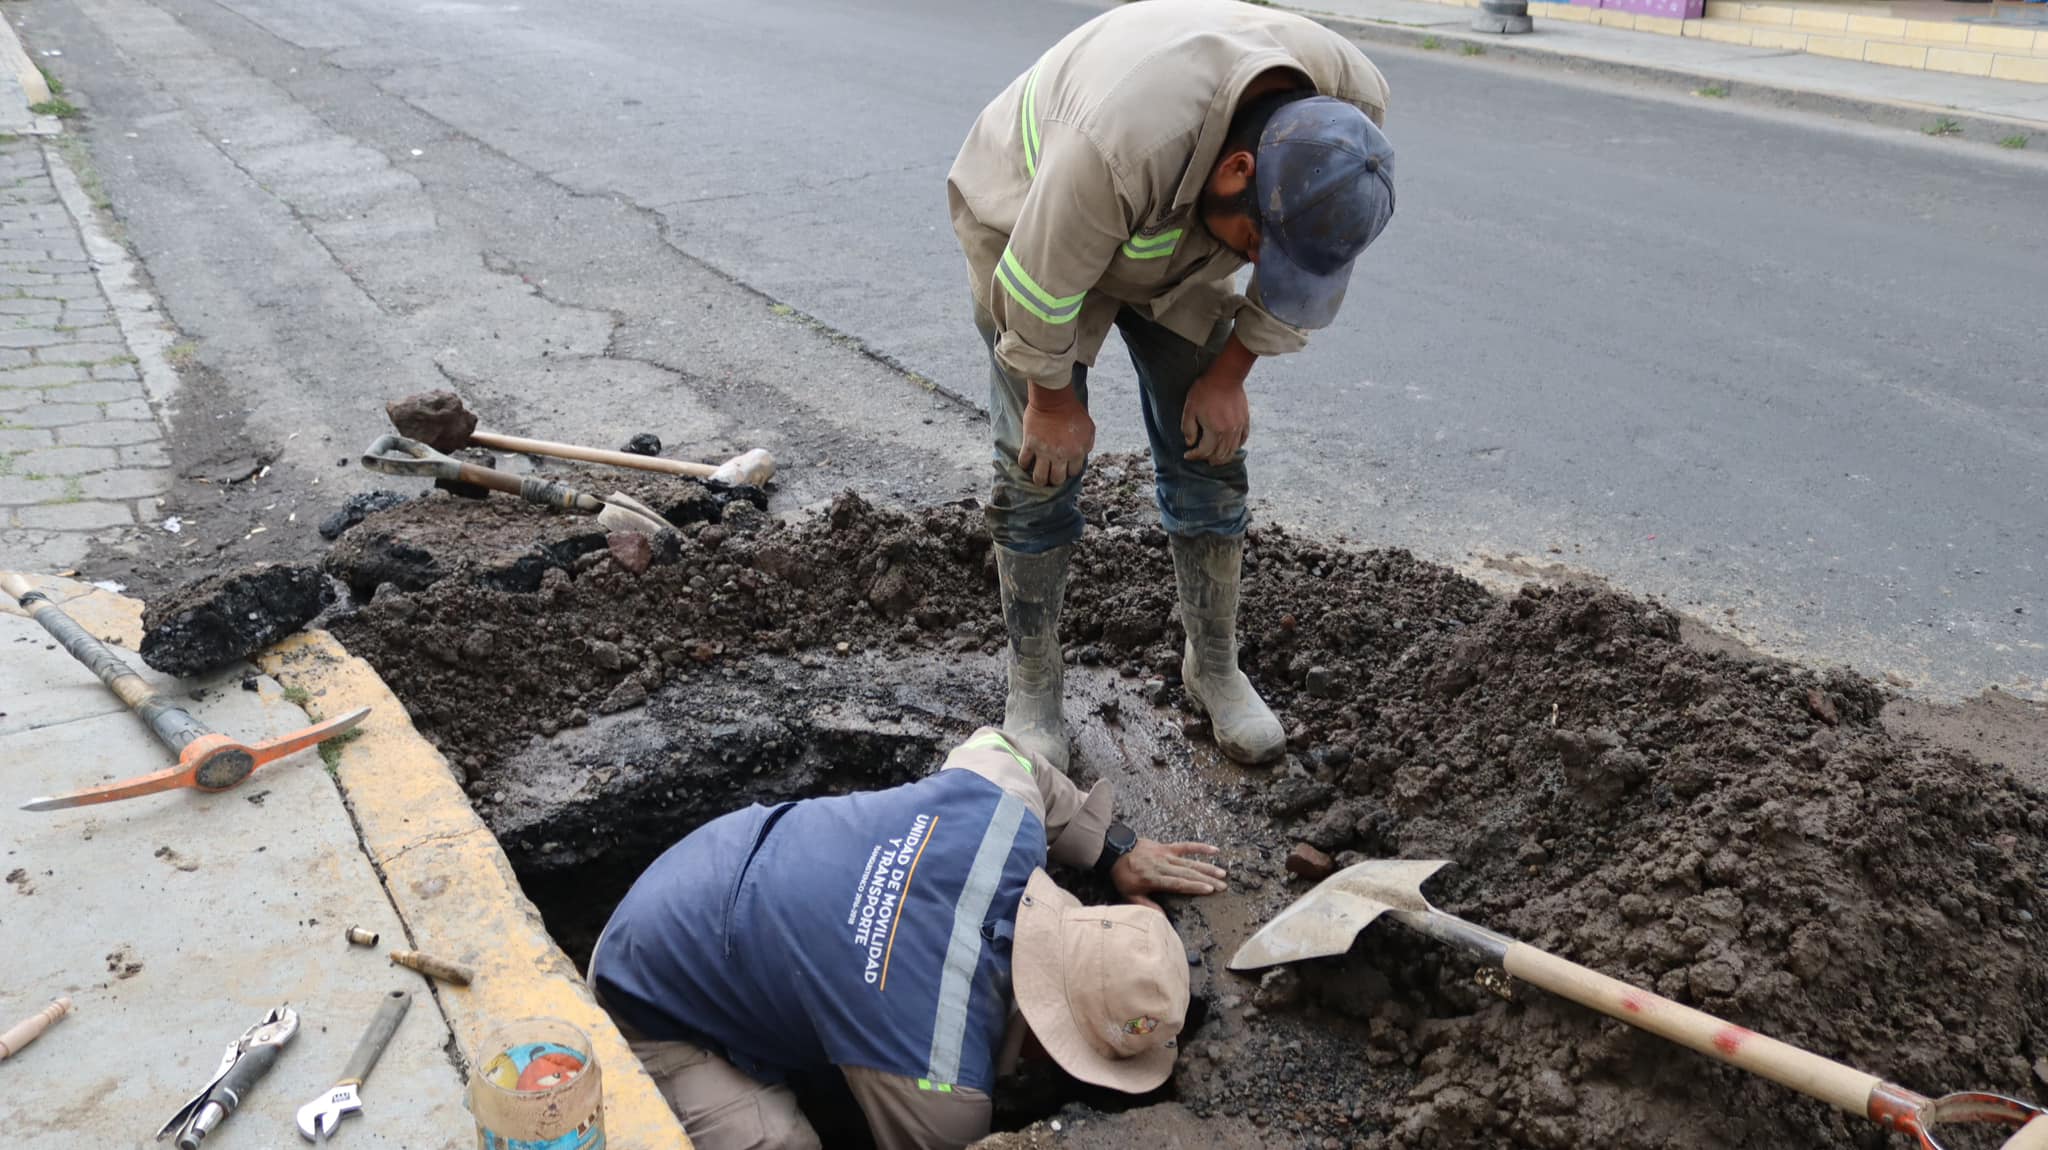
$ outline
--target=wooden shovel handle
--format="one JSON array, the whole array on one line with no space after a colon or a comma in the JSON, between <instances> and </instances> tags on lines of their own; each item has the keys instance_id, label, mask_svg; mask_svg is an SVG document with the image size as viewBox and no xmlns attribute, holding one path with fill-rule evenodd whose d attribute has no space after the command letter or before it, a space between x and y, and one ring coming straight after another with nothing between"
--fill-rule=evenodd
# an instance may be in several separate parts
<instances>
[{"instance_id":1,"label":"wooden shovel handle","mask_svg":"<svg viewBox=\"0 0 2048 1150\"><path fill-rule=\"evenodd\" d=\"M479 431L469 435L469 442L477 446L503 451L546 456L707 479L717 470L713 465L586 447Z\"/></svg>"},{"instance_id":2,"label":"wooden shovel handle","mask_svg":"<svg viewBox=\"0 0 2048 1150\"><path fill-rule=\"evenodd\" d=\"M1503 967L1511 975L1594 1010L1728 1064L1772 1080L1859 1117L1869 1117L1873 1093L1881 1087L1898 1092L1878 1078L1613 979L1523 943L1513 943L1507 950Z\"/></svg>"}]
</instances>

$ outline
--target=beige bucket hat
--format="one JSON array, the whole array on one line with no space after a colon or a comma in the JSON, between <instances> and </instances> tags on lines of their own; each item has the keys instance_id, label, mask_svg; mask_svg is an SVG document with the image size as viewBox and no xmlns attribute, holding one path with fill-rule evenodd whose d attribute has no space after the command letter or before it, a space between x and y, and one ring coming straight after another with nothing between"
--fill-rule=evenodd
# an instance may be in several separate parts
<instances>
[{"instance_id":1,"label":"beige bucket hat","mask_svg":"<svg viewBox=\"0 0 2048 1150\"><path fill-rule=\"evenodd\" d=\"M1041 869L1031 875L1017 918L1012 970L1016 1001L1034 1035L1061 1067L1082 1081L1135 1094L1155 1090L1170 1076L1189 1001L1189 979L1185 948L1162 912L1144 906L1084 906Z\"/></svg>"}]
</instances>

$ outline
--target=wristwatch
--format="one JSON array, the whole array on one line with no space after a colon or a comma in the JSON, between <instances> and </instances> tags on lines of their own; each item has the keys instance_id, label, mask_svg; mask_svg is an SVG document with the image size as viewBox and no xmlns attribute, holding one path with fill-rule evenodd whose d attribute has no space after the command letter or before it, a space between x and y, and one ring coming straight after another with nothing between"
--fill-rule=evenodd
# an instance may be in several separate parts
<instances>
[{"instance_id":1,"label":"wristwatch","mask_svg":"<svg viewBox=\"0 0 2048 1150\"><path fill-rule=\"evenodd\" d=\"M1096 873L1107 877L1116 863L1136 846L1138 837L1131 827L1119 821L1113 821L1106 830L1102 850L1094 866Z\"/></svg>"}]
</instances>

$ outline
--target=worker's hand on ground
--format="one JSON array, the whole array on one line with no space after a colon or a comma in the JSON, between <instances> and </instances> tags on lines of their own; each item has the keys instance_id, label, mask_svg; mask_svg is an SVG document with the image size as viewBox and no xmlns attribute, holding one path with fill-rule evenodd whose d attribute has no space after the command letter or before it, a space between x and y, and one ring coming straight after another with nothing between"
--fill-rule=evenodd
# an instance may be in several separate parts
<instances>
[{"instance_id":1,"label":"worker's hand on ground","mask_svg":"<svg viewBox=\"0 0 2048 1150\"><path fill-rule=\"evenodd\" d=\"M1256 357L1232 335L1215 362L1194 382L1183 406L1181 428L1188 450L1184 457L1191 462L1221 465L1229 462L1248 439L1250 423L1249 403L1244 384Z\"/></svg>"},{"instance_id":2,"label":"worker's hand on ground","mask_svg":"<svg viewBox=\"0 0 2048 1150\"><path fill-rule=\"evenodd\" d=\"M1095 426L1084 404L1072 388L1048 389L1032 383L1023 419L1022 440L1018 457L1019 466L1030 473L1032 482L1039 486L1057 486L1080 473L1094 442Z\"/></svg>"},{"instance_id":3,"label":"worker's hand on ground","mask_svg":"<svg viewBox=\"0 0 2048 1150\"><path fill-rule=\"evenodd\" d=\"M1164 843L1141 837L1130 851L1115 863L1111 871L1111 879L1118 892L1129 902L1160 909L1148 895L1163 894L1206 895L1226 891L1227 870L1203 860L1220 853L1216 846L1198 842Z\"/></svg>"}]
</instances>

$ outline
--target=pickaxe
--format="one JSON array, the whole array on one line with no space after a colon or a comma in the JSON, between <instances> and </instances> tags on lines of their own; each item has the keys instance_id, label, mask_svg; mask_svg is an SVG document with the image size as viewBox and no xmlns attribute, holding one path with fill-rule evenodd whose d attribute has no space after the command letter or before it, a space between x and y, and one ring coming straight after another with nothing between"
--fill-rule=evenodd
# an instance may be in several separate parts
<instances>
[{"instance_id":1,"label":"pickaxe","mask_svg":"<svg viewBox=\"0 0 2048 1150\"><path fill-rule=\"evenodd\" d=\"M220 792L241 783L261 766L353 729L370 711L366 706L279 738L247 745L215 732L152 689L125 661L86 631L18 573L0 571L0 590L4 590L74 657L90 669L149 726L153 733L180 758L178 766L138 777L26 802L21 809L36 811L57 810L124 799L184 787Z\"/></svg>"}]
</instances>

